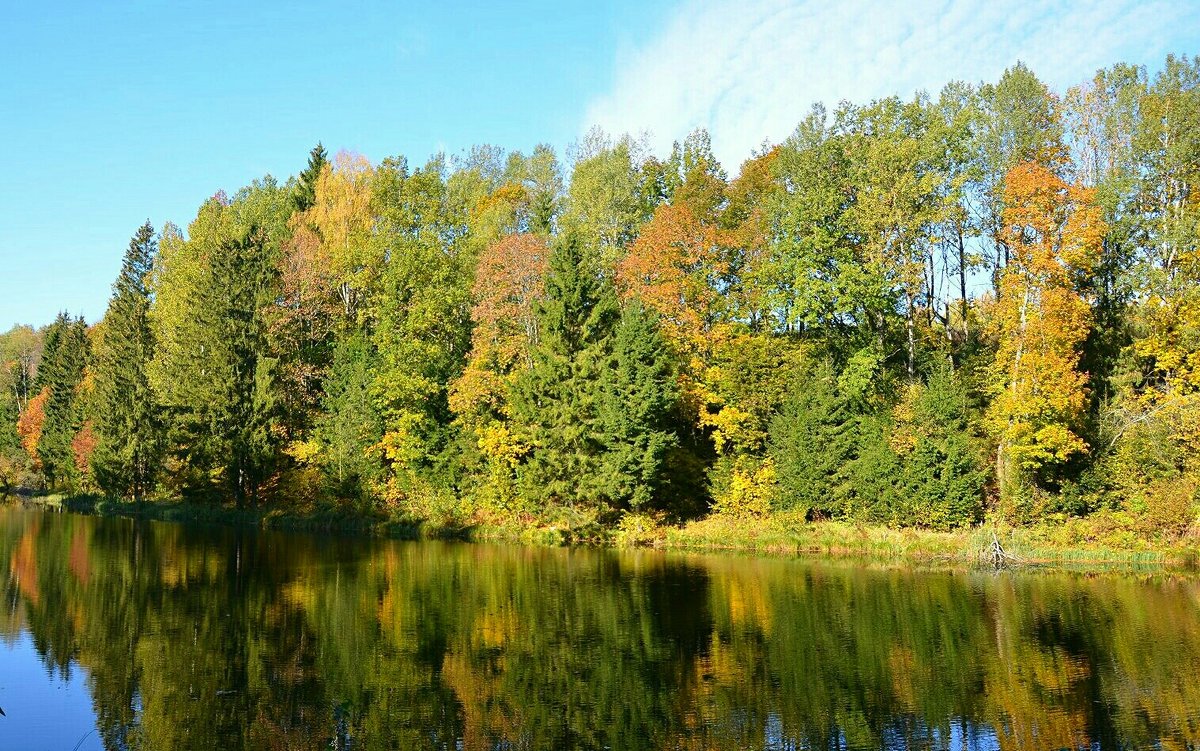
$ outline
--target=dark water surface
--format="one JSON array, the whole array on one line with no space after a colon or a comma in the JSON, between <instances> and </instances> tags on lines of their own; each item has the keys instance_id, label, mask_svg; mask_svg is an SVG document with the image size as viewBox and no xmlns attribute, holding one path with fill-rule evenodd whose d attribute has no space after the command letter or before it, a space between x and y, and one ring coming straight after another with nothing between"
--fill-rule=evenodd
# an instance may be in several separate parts
<instances>
[{"instance_id":1,"label":"dark water surface","mask_svg":"<svg viewBox=\"0 0 1200 751\"><path fill-rule=\"evenodd\" d=\"M871 570L840 565L767 559L322 538L71 515L1 507L0 564L7 567L0 631L0 749L130 749L920 749L1197 748L1200 743L1200 584L1187 578Z\"/></svg>"}]
</instances>

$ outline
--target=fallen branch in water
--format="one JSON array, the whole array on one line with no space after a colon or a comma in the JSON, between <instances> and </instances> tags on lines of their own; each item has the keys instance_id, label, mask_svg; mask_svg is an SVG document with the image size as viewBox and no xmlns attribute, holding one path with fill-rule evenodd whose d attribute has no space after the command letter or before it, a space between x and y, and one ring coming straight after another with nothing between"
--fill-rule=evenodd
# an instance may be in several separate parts
<instances>
[{"instance_id":1,"label":"fallen branch in water","mask_svg":"<svg viewBox=\"0 0 1200 751\"><path fill-rule=\"evenodd\" d=\"M1004 568L1009 565L1017 565L1023 563L1021 559L1005 550L1001 544L995 532L992 532L992 542L981 552L981 558L997 570Z\"/></svg>"}]
</instances>

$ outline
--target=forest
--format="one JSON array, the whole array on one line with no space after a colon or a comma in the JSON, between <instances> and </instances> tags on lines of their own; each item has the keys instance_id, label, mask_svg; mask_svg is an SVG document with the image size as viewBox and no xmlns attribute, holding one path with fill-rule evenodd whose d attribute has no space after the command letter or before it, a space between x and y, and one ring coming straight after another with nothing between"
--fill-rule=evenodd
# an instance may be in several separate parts
<instances>
[{"instance_id":1,"label":"forest","mask_svg":"<svg viewBox=\"0 0 1200 751\"><path fill-rule=\"evenodd\" d=\"M748 521L776 516L946 530L993 520L1020 526L1084 519L1139 539L1180 539L1200 528L1200 59L1171 56L1155 69L1120 63L1065 91L1054 91L1020 62L992 83L949 82L938 94L812 107L783 144L764 144L731 175L714 156L704 130L658 155L642 139L591 132L561 157L544 144L527 154L485 145L418 165L399 155L378 161L315 146L297 177L263 177L236 192L208 197L188 224L135 227L103 318L93 324L65 313L43 328L19 326L0 336L0 490L93 495L147 502L171 499L248 508L334 508L440 524L553 527L581 540L640 523L675 524L713 516Z\"/></svg>"}]
</instances>

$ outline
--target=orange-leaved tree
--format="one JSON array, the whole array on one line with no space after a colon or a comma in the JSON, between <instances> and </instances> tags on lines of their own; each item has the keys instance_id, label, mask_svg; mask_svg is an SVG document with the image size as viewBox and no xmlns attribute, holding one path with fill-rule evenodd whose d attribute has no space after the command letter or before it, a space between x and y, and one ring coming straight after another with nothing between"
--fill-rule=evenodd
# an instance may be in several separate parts
<instances>
[{"instance_id":1,"label":"orange-leaved tree","mask_svg":"<svg viewBox=\"0 0 1200 751\"><path fill-rule=\"evenodd\" d=\"M989 378L994 398L986 413L986 425L997 441L997 478L1005 499L1020 488L1021 478L1089 449L1078 431L1087 401L1087 374L1080 370L1080 350L1091 325L1091 308L1081 292L1081 283L1097 259L1106 228L1092 190L1069 185L1044 165L1028 161L1012 168L1006 176L1004 220L1000 238L1011 251L1010 263L1003 271L990 326L998 347Z\"/></svg>"},{"instance_id":2,"label":"orange-leaved tree","mask_svg":"<svg viewBox=\"0 0 1200 751\"><path fill-rule=\"evenodd\" d=\"M530 351L537 339L534 303L543 293L543 282L549 250L545 238L531 234L511 234L487 247L481 256L476 269L471 316L473 324L471 351L466 369L451 389L451 408L462 418L475 414L498 416L502 414L506 379L517 370L529 366Z\"/></svg>"},{"instance_id":3,"label":"orange-leaved tree","mask_svg":"<svg viewBox=\"0 0 1200 751\"><path fill-rule=\"evenodd\" d=\"M473 324L472 345L466 368L450 387L449 404L458 422L475 441L487 477L481 482L480 497L485 504L498 510L511 508L516 499L514 471L523 449L508 426L508 392L518 374L531 366L531 350L537 343L538 334L534 305L543 295L549 247L545 238L534 234L511 234L488 246L481 255L476 269L471 316Z\"/></svg>"},{"instance_id":4,"label":"orange-leaved tree","mask_svg":"<svg viewBox=\"0 0 1200 751\"><path fill-rule=\"evenodd\" d=\"M20 437L22 446L32 461L35 469L40 469L40 462L38 454L38 448L42 435L46 414L46 405L50 396L50 387L44 387L36 396L29 400L17 423L17 430Z\"/></svg>"}]
</instances>

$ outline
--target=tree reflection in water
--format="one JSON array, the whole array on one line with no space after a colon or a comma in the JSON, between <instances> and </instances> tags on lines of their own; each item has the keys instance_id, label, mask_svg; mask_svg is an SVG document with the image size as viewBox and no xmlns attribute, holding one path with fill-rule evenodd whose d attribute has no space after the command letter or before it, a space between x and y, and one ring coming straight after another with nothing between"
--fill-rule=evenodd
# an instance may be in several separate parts
<instances>
[{"instance_id":1,"label":"tree reflection in water","mask_svg":"<svg viewBox=\"0 0 1200 751\"><path fill-rule=\"evenodd\" d=\"M864 568L783 560L324 538L56 514L0 508L0 561L8 566L2 628L8 636L27 631L50 668L85 670L100 734L108 749L586 749L737 749L880 748L901 749L1196 748L1200 731L1200 584L1183 579L1057 574L999 575Z\"/></svg>"}]
</instances>

